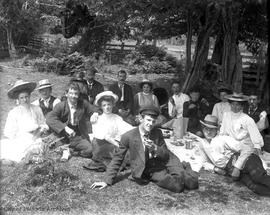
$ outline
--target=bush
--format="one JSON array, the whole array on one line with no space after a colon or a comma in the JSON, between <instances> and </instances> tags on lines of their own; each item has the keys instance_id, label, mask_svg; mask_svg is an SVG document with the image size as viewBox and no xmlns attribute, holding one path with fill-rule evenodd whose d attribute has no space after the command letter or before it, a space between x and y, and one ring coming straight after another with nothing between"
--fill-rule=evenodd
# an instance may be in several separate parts
<instances>
[{"instance_id":1,"label":"bush","mask_svg":"<svg viewBox=\"0 0 270 215\"><path fill-rule=\"evenodd\" d=\"M138 49L133 51L125 57L124 62L123 60L124 64L129 68L127 69L130 74L143 73L154 73L158 74L175 73L183 70L182 64L176 58L171 55L167 54L167 53L164 48L154 47L156 46L150 45L143 45L138 48Z\"/></svg>"}]
</instances>

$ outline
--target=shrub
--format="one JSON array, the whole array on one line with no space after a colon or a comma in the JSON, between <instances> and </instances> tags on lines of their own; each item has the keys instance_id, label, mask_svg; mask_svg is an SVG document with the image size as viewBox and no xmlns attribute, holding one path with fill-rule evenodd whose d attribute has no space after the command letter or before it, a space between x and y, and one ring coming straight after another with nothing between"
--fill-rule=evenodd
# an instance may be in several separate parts
<instances>
[{"instance_id":1,"label":"shrub","mask_svg":"<svg viewBox=\"0 0 270 215\"><path fill-rule=\"evenodd\" d=\"M176 58L171 55L167 54L167 53L164 48L161 48L150 45L142 45L137 49L133 51L125 57L124 62L123 60L124 64L129 68L127 69L130 74L143 73L154 73L158 74L175 73L183 70L182 64Z\"/></svg>"}]
</instances>

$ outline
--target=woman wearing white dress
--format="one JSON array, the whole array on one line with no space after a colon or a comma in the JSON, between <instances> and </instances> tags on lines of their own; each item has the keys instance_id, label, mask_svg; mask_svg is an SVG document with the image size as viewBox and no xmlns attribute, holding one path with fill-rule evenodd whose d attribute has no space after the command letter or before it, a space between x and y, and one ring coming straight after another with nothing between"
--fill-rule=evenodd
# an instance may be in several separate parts
<instances>
[{"instance_id":1,"label":"woman wearing white dress","mask_svg":"<svg viewBox=\"0 0 270 215\"><path fill-rule=\"evenodd\" d=\"M22 80L18 80L12 88L8 92L8 97L12 99L17 100L18 105L11 110L8 114L4 130L4 137L6 138L1 140L1 151L0 158L17 162L19 162L24 158L28 151L31 147L37 140L36 134L44 131L48 129L48 126L46 125L44 116L40 107L30 104L30 97L31 93L35 88L37 83L30 82L26 82Z\"/></svg>"},{"instance_id":2,"label":"woman wearing white dress","mask_svg":"<svg viewBox=\"0 0 270 215\"><path fill-rule=\"evenodd\" d=\"M92 124L93 136L93 156L91 161L88 165L83 167L92 170L101 171L105 171L107 166L111 160L112 154L119 146L121 135L133 128L130 124L126 123L119 115L112 113L113 108L119 97L111 91L105 91L98 94L95 100L95 105L97 105L101 108L103 113L101 115L93 114L90 119Z\"/></svg>"}]
</instances>

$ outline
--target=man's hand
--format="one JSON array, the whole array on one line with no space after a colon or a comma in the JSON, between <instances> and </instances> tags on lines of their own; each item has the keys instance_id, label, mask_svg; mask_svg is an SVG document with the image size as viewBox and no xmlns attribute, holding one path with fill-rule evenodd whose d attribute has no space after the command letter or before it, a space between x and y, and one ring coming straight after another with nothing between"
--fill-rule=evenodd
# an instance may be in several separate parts
<instances>
[{"instance_id":1,"label":"man's hand","mask_svg":"<svg viewBox=\"0 0 270 215\"><path fill-rule=\"evenodd\" d=\"M240 170L237 168L235 166L231 174L231 175L234 180L237 180L239 178L240 174Z\"/></svg>"},{"instance_id":2,"label":"man's hand","mask_svg":"<svg viewBox=\"0 0 270 215\"><path fill-rule=\"evenodd\" d=\"M97 182L93 183L90 187L92 189L98 188L99 190L103 189L108 186L108 184L104 182Z\"/></svg>"},{"instance_id":3,"label":"man's hand","mask_svg":"<svg viewBox=\"0 0 270 215\"><path fill-rule=\"evenodd\" d=\"M75 131L67 126L65 127L65 131L70 137L74 137L76 135Z\"/></svg>"},{"instance_id":4,"label":"man's hand","mask_svg":"<svg viewBox=\"0 0 270 215\"><path fill-rule=\"evenodd\" d=\"M207 106L209 106L209 102L204 98L203 99L202 97L201 102Z\"/></svg>"}]
</instances>

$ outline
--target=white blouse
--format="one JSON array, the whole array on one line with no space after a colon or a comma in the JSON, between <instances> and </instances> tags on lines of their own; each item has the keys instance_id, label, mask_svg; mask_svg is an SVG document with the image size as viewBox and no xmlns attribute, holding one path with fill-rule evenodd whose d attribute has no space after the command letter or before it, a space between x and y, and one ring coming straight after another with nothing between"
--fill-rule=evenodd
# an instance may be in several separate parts
<instances>
[{"instance_id":1,"label":"white blouse","mask_svg":"<svg viewBox=\"0 0 270 215\"><path fill-rule=\"evenodd\" d=\"M34 131L38 128L43 126L47 127L45 123L45 119L43 114L41 108L37 106L31 104L29 109L27 109L21 105L17 106L11 110L8 114L8 115L4 130L4 136L11 139L16 138L22 136L27 133Z\"/></svg>"},{"instance_id":2,"label":"white blouse","mask_svg":"<svg viewBox=\"0 0 270 215\"><path fill-rule=\"evenodd\" d=\"M218 123L221 124L223 118L223 114L226 112L230 111L231 110L231 106L230 106L229 102L218 102L220 103L216 103L213 108L212 115L217 117L218 119Z\"/></svg>"},{"instance_id":3,"label":"white blouse","mask_svg":"<svg viewBox=\"0 0 270 215\"><path fill-rule=\"evenodd\" d=\"M117 140L120 141L120 139L121 135L130 130L134 127L127 123L118 115L112 113L110 114L106 114L102 113L104 114L99 115L97 121L95 122L94 123L92 119L89 120L92 122L92 126L93 136L94 137L98 139L103 139L112 138ZM91 118L94 117L93 114Z\"/></svg>"},{"instance_id":4,"label":"white blouse","mask_svg":"<svg viewBox=\"0 0 270 215\"><path fill-rule=\"evenodd\" d=\"M176 118L179 118L183 116L183 106L184 102L188 101L190 100L189 96L183 93L181 93L177 95L173 95L172 98L174 99L175 105L175 107L169 100L168 105L168 112L169 116L173 117L174 111L176 111L177 115L176 114Z\"/></svg>"}]
</instances>

